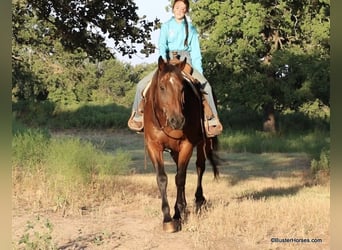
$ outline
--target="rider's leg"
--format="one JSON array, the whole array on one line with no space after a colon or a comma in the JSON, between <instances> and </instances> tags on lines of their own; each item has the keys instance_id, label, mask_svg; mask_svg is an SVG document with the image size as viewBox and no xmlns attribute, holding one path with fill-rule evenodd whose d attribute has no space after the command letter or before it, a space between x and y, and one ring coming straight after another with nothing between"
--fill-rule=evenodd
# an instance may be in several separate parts
<instances>
[{"instance_id":1,"label":"rider's leg","mask_svg":"<svg viewBox=\"0 0 342 250\"><path fill-rule=\"evenodd\" d=\"M194 70L192 75L195 78L201 83L204 88L205 94L206 99L211 109L212 113L215 117L218 117L218 115L215 103L213 97L212 90L211 86L206 78L200 73L196 70Z\"/></svg>"},{"instance_id":2,"label":"rider's leg","mask_svg":"<svg viewBox=\"0 0 342 250\"><path fill-rule=\"evenodd\" d=\"M142 107L139 107L143 97L142 98L142 93L145 88L152 79L153 76L155 72L155 70L151 72L148 75L141 79L137 85L137 87L134 101L132 107L132 113L130 118L128 122L128 127L133 130L136 131L141 131L143 128L143 124Z\"/></svg>"},{"instance_id":3,"label":"rider's leg","mask_svg":"<svg viewBox=\"0 0 342 250\"><path fill-rule=\"evenodd\" d=\"M204 92L207 94L204 94L206 100L209 105L211 111L212 112L206 111L206 107L204 107L205 113L206 124L204 124L208 127L207 131L207 134L209 137L217 135L221 133L223 129L222 125L219 120L218 115L218 114L214 100L212 90L212 88L207 79L200 73L196 70L194 70L193 75L193 77L200 81L203 87L204 87Z\"/></svg>"},{"instance_id":4,"label":"rider's leg","mask_svg":"<svg viewBox=\"0 0 342 250\"><path fill-rule=\"evenodd\" d=\"M151 72L143 78L141 79L137 85L137 87L135 97L132 108L133 113L134 112L136 112L137 115L134 117L138 117L140 112L138 112L139 110L139 105L142 99L143 92L146 87L148 84L152 79L155 72L156 71L153 71Z\"/></svg>"}]
</instances>

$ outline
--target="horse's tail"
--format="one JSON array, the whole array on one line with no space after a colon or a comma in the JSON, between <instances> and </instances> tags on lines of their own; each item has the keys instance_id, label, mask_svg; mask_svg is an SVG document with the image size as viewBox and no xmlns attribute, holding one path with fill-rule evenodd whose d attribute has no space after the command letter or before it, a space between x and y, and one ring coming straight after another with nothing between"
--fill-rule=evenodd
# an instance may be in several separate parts
<instances>
[{"instance_id":1,"label":"horse's tail","mask_svg":"<svg viewBox=\"0 0 342 250\"><path fill-rule=\"evenodd\" d=\"M211 151L210 149L208 153L207 151L207 158L211 164L213 169L214 177L216 180L219 176L219 172L218 165L220 164L221 160L221 159L218 154L218 152L219 142L217 137L212 137L214 138L210 138L211 144Z\"/></svg>"}]
</instances>

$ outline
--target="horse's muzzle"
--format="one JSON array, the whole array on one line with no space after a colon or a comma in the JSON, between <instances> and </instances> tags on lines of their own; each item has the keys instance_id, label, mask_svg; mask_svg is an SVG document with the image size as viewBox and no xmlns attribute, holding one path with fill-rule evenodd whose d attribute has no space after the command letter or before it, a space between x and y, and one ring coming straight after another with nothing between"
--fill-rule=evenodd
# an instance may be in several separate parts
<instances>
[{"instance_id":1,"label":"horse's muzzle","mask_svg":"<svg viewBox=\"0 0 342 250\"><path fill-rule=\"evenodd\" d=\"M185 122L185 117L182 115L175 115L171 116L167 119L168 123L169 126L173 129L179 129L179 130L183 129Z\"/></svg>"}]
</instances>

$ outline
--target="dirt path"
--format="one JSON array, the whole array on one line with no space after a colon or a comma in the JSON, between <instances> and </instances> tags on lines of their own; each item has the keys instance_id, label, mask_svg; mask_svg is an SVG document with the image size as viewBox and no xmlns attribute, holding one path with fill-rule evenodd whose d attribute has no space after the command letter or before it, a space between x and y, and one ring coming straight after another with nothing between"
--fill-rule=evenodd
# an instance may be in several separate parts
<instances>
[{"instance_id":1,"label":"dirt path","mask_svg":"<svg viewBox=\"0 0 342 250\"><path fill-rule=\"evenodd\" d=\"M260 162L256 165L250 163L251 159L248 154L236 155L234 159L221 168L223 174L219 183L213 183L212 178L212 173L207 173L204 181L208 200L212 203L208 213L199 218L192 213L190 221L180 232L171 234L162 232L160 200L151 166L144 170L144 159L142 137L123 132L117 133L113 136L108 136L108 133L92 134L77 133L73 132L69 136L78 136L100 142L106 138L105 149L110 151L119 146L134 152L134 164L139 165L134 175L127 177L131 184L139 186L136 190L130 190L127 186L127 193L135 193L129 195L124 193L124 188L118 192L118 197L90 207L80 208L79 213L57 212L47 209L43 211L32 211L29 204L14 209L12 226L13 244L15 249L26 249L30 242L38 242L46 246L54 244L59 249L125 249L129 250L156 249L195 249L199 250L210 249L318 249L328 249L328 238L329 190L325 187L317 189L305 186L303 179L303 171L307 168L308 160L302 155L269 155L259 156L266 162ZM293 248L287 248L283 245L269 245L270 238L274 236L284 236L291 231L294 236L300 236L305 229L308 236L323 238L325 244L317 245L297 245ZM195 187L195 175L193 170L189 169L187 185L187 198L190 211L192 210L193 191ZM175 193L173 181L174 175L169 173L169 199L172 208L174 203ZM274 220L269 214L273 213L282 215L287 223L279 221L273 226ZM31 238L20 244L17 244L30 226ZM315 207L315 221L308 221L313 216L304 212ZM49 231L45 223L47 219L54 229ZM297 219L308 223L302 225L296 224ZM304 200L303 204L298 207L298 200ZM63 136L57 133L53 136ZM312 196L312 201L307 197Z\"/></svg>"},{"instance_id":2,"label":"dirt path","mask_svg":"<svg viewBox=\"0 0 342 250\"><path fill-rule=\"evenodd\" d=\"M129 208L125 211L115 207L110 215L105 217L94 217L90 215L80 217L68 218L63 218L57 217L50 220L55 225L56 239L59 243L59 249L146 249L194 249L190 240L188 240L185 232L170 235L162 232L160 222L157 218L147 218L143 211L139 210L133 210ZM58 236L59 232L64 232Z\"/></svg>"},{"instance_id":3,"label":"dirt path","mask_svg":"<svg viewBox=\"0 0 342 250\"><path fill-rule=\"evenodd\" d=\"M50 211L45 211L31 213L20 209L14 212L12 227L14 242L19 242L20 237L25 234L24 230L28 228L29 220L35 227L29 231L33 234L38 232L39 237L32 236L31 241L43 242L44 235L51 235L52 239L59 249L135 249L139 250L144 249L195 249L190 232L184 231L172 234L164 233L162 229L160 206L160 202L159 198L142 197L138 204L145 204L145 207L139 207L133 203L125 204L119 204L113 201L109 201L97 207L90 208L89 210L80 210L80 214L67 214L57 213ZM46 218L53 225L53 229L52 233L48 233L44 225ZM26 246L29 244L21 244Z\"/></svg>"},{"instance_id":4,"label":"dirt path","mask_svg":"<svg viewBox=\"0 0 342 250\"><path fill-rule=\"evenodd\" d=\"M160 200L157 193L154 198L148 197L142 197L136 204L131 201L125 201L126 204L120 204L117 200L113 201L107 201L106 204L101 204L85 210L80 210L79 214L63 214L63 212L43 211L30 211L30 207L13 209L12 232L14 244L18 243L23 235L25 235L25 230L31 234L30 240L17 246L25 249L29 244L29 242L37 242L48 245L51 243L43 237L51 235L52 239L51 245L55 244L58 249L146 249L194 249L193 241L190 237L189 232L183 231L176 234L170 234L162 232L161 213L159 210L160 206ZM53 135L57 137L75 136L101 144L105 141L104 149L110 152L115 150L116 147L121 147L133 153L133 164L139 166L139 172L153 173L153 169L149 166L145 169L143 146L143 136L125 132L115 132L114 135L110 132L89 133L85 132L70 131L61 133L58 132ZM48 231L44 223L47 219L53 226L52 232ZM154 177L148 176L141 178L146 178L151 180L156 186ZM170 159L166 159L166 165L171 165ZM147 203L149 208L138 206ZM27 229L33 224L32 229L28 230ZM31 236L36 233L39 236Z\"/></svg>"}]
</instances>

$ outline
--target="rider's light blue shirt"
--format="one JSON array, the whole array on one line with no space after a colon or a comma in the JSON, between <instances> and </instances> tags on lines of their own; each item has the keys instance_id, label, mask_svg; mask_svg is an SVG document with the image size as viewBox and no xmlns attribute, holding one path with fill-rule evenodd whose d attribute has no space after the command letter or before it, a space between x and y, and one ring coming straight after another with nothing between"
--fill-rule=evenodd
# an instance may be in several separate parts
<instances>
[{"instance_id":1,"label":"rider's light blue shirt","mask_svg":"<svg viewBox=\"0 0 342 250\"><path fill-rule=\"evenodd\" d=\"M184 20L180 23L177 22L173 16L171 19L166 22L162 24L159 39L159 51L161 56L166 59L169 51L186 51L190 53L191 61L191 65L198 71L203 75L202 63L202 59L199 42L198 34L194 26L188 21L189 29L188 42L188 46L184 46L184 42L186 35L185 26L185 22Z\"/></svg>"}]
</instances>

